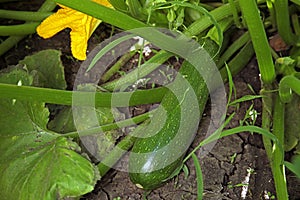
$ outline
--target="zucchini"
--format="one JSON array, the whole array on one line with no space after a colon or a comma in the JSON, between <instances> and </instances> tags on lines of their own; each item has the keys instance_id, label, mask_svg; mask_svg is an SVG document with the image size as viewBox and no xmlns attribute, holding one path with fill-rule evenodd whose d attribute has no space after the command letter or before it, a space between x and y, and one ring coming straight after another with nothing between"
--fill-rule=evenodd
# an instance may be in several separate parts
<instances>
[{"instance_id":1,"label":"zucchini","mask_svg":"<svg viewBox=\"0 0 300 200\"><path fill-rule=\"evenodd\" d=\"M166 181L171 178L174 173L183 165L182 161L187 150L194 138L194 135L197 131L200 118L207 102L209 93L205 83L202 77L197 70L188 62L184 61L179 71L182 76L177 75L170 89L166 94L163 99L160 106L151 118L151 122L140 131L136 137L140 137L136 141L129 156L129 174L131 181L139 187L146 190L150 190L159 187Z\"/></svg>"}]
</instances>

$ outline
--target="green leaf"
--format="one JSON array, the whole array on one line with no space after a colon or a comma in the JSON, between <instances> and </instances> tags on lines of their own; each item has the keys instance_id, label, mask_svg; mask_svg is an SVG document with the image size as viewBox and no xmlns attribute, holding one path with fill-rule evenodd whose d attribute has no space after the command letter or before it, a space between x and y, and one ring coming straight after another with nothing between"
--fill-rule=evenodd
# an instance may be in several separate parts
<instances>
[{"instance_id":1,"label":"green leaf","mask_svg":"<svg viewBox=\"0 0 300 200\"><path fill-rule=\"evenodd\" d=\"M54 119L49 122L48 125L48 129L59 133L66 133L76 131L76 128L74 124L73 116L71 107L65 107L56 115L55 115Z\"/></svg>"},{"instance_id":2,"label":"green leaf","mask_svg":"<svg viewBox=\"0 0 300 200\"><path fill-rule=\"evenodd\" d=\"M19 85L31 85L32 83L33 77L26 72L22 67L22 65L16 65L18 66L14 66L6 68L1 71L0 78L0 83L12 84Z\"/></svg>"},{"instance_id":3,"label":"green leaf","mask_svg":"<svg viewBox=\"0 0 300 200\"><path fill-rule=\"evenodd\" d=\"M203 190L204 186L203 183L203 179L201 167L197 156L193 152L192 157L194 164L196 173L197 181L197 198L198 200L202 200L203 196Z\"/></svg>"},{"instance_id":4,"label":"green leaf","mask_svg":"<svg viewBox=\"0 0 300 200\"><path fill-rule=\"evenodd\" d=\"M104 131L100 130L94 132L94 134L83 136L81 131L79 134L84 151L88 153L89 157L90 157L96 162L101 160L108 155L118 138L122 135L121 131L117 130ZM111 124L117 121L121 120L125 118L116 108L100 107L95 109L96 116L95 120L90 120L94 118L90 115L95 113L88 108L80 108L77 112L81 115L75 119L78 128L83 131L86 130L90 130L101 125ZM61 133L67 133L71 132L76 131L73 115L71 107L66 107L59 112L52 121L49 122L48 127L51 130Z\"/></svg>"},{"instance_id":5,"label":"green leaf","mask_svg":"<svg viewBox=\"0 0 300 200\"><path fill-rule=\"evenodd\" d=\"M223 39L221 38L220 37L218 28L215 26L211 28L208 32L206 36L207 37L209 38L218 44L218 46L222 46L222 43ZM226 30L231 26L233 22L232 18L226 18L222 20L219 23L220 27L223 33L224 31L225 33L225 29Z\"/></svg>"},{"instance_id":6,"label":"green leaf","mask_svg":"<svg viewBox=\"0 0 300 200\"><path fill-rule=\"evenodd\" d=\"M12 99L0 99L0 161L0 195L2 199L26 200L39 199L60 199L66 197L76 197L92 191L95 184L99 176L96 167L88 160L79 154L80 150L79 146L74 142L56 133L48 131L46 127L48 120L49 112L44 103L36 102L30 102ZM19 68L14 68L4 74L0 74L0 82L13 84L22 82L24 85L28 85L31 76L25 71L23 71Z\"/></svg>"},{"instance_id":7,"label":"green leaf","mask_svg":"<svg viewBox=\"0 0 300 200\"><path fill-rule=\"evenodd\" d=\"M292 160L292 163L285 161L284 163L289 170L292 171L300 180L300 155L295 155Z\"/></svg>"},{"instance_id":8,"label":"green leaf","mask_svg":"<svg viewBox=\"0 0 300 200\"><path fill-rule=\"evenodd\" d=\"M19 61L19 64L23 64L26 69L32 74L34 75L34 81L33 85L35 86L51 88L60 89L64 89L66 88L66 84L64 74L64 68L60 60L61 52L57 50L48 49L50 50L44 50L37 53L33 55L25 57L23 60Z\"/></svg>"},{"instance_id":9,"label":"green leaf","mask_svg":"<svg viewBox=\"0 0 300 200\"><path fill-rule=\"evenodd\" d=\"M246 95L229 103L229 105L233 105L244 102L253 100L258 99L263 97L263 95Z\"/></svg>"},{"instance_id":10,"label":"green leaf","mask_svg":"<svg viewBox=\"0 0 300 200\"><path fill-rule=\"evenodd\" d=\"M185 179L187 179L189 175L189 170L187 166L187 165L184 164L182 168L182 169L184 173Z\"/></svg>"}]
</instances>

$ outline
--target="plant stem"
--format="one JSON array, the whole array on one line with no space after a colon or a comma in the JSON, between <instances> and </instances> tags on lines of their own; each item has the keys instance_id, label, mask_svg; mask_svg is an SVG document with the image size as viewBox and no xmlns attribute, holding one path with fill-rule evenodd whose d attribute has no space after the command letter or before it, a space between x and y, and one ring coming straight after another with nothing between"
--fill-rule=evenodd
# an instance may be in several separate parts
<instances>
[{"instance_id":1,"label":"plant stem","mask_svg":"<svg viewBox=\"0 0 300 200\"><path fill-rule=\"evenodd\" d=\"M274 144L274 149L273 153L272 158L270 161L271 163L271 167L273 174L276 191L277 195L276 195L279 200L288 200L288 195L286 182L285 171L283 163L284 159L284 155L283 146L279 148L278 144ZM279 140L280 146L284 144L284 109L285 109L284 105L280 100L280 99L279 95L276 95L274 110L273 119L273 133L277 138Z\"/></svg>"},{"instance_id":2,"label":"plant stem","mask_svg":"<svg viewBox=\"0 0 300 200\"><path fill-rule=\"evenodd\" d=\"M190 36L194 36L199 34L211 26L213 23L208 16L204 16L197 20L188 27L188 29L184 31L185 35ZM209 12L212 17L217 21L219 21L226 18L230 16L232 16L232 12L231 7L229 4L225 4ZM239 11L240 10L239 6L236 7L237 11ZM238 5L237 1L236 3L235 1L236 5Z\"/></svg>"},{"instance_id":3,"label":"plant stem","mask_svg":"<svg viewBox=\"0 0 300 200\"><path fill-rule=\"evenodd\" d=\"M0 45L0 56L1 56L7 52L7 51L13 47L19 42L27 36L23 35L21 36L11 36L4 40Z\"/></svg>"},{"instance_id":4,"label":"plant stem","mask_svg":"<svg viewBox=\"0 0 300 200\"><path fill-rule=\"evenodd\" d=\"M279 94L282 102L287 103L291 101L292 95L291 90L292 90L299 95L300 95L300 80L294 76L292 75L287 75L289 76L284 76L281 80L279 84Z\"/></svg>"},{"instance_id":5,"label":"plant stem","mask_svg":"<svg viewBox=\"0 0 300 200\"><path fill-rule=\"evenodd\" d=\"M26 37L26 35L21 35L19 36L12 36L8 37L5 41L0 44L0 56L2 55L17 44L20 41ZM51 0L46 0L43 4L38 11L39 12L49 12L53 10L56 6L56 4Z\"/></svg>"},{"instance_id":6,"label":"plant stem","mask_svg":"<svg viewBox=\"0 0 300 200\"><path fill-rule=\"evenodd\" d=\"M12 19L16 20L29 21L41 21L52 14L52 12L36 12L24 11L20 11L8 10L0 9L0 18Z\"/></svg>"},{"instance_id":7,"label":"plant stem","mask_svg":"<svg viewBox=\"0 0 300 200\"><path fill-rule=\"evenodd\" d=\"M299 41L299 38L295 35L293 33L291 28L289 11L288 4L288 0L278 0L274 1L274 6L276 13L276 18L278 31L280 35L285 42L290 45L295 44Z\"/></svg>"},{"instance_id":8,"label":"plant stem","mask_svg":"<svg viewBox=\"0 0 300 200\"><path fill-rule=\"evenodd\" d=\"M233 17L235 24L238 28L241 28L242 26L239 15L238 14L237 6L234 1L235 0L228 0L230 6L232 11Z\"/></svg>"},{"instance_id":9,"label":"plant stem","mask_svg":"<svg viewBox=\"0 0 300 200\"><path fill-rule=\"evenodd\" d=\"M233 77L235 75L244 68L254 55L254 50L251 42L248 42L240 51L228 64L230 71ZM220 73L222 77L224 82L226 82L228 77L227 71L225 67L224 67L220 69Z\"/></svg>"},{"instance_id":10,"label":"plant stem","mask_svg":"<svg viewBox=\"0 0 300 200\"><path fill-rule=\"evenodd\" d=\"M269 44L267 38L264 27L260 17L258 8L255 0L239 0L243 16L245 21L246 21L256 55L256 57L258 61L259 68L261 75L262 80L265 84L269 84L273 82L275 78L275 68L273 62Z\"/></svg>"},{"instance_id":11,"label":"plant stem","mask_svg":"<svg viewBox=\"0 0 300 200\"><path fill-rule=\"evenodd\" d=\"M279 200L288 200L288 195L286 187L286 182L284 173L283 158L283 148L282 143L283 145L284 129L284 105L282 104L277 96L274 102L274 94L270 92L274 87L271 85L264 85L264 89L261 93L263 96L263 100L262 123L262 128L267 129L265 130L270 130L273 123L273 132L274 136L278 139L278 143L275 143L275 151L272 144L270 138L263 136L263 141L267 156L270 162L270 166L273 174L275 185L277 196ZM274 104L274 109L273 107Z\"/></svg>"},{"instance_id":12,"label":"plant stem","mask_svg":"<svg viewBox=\"0 0 300 200\"><path fill-rule=\"evenodd\" d=\"M95 2L88 0L53 0L56 2L71 8L87 14L94 17L99 19L114 26L116 26L122 29L127 30L133 29L136 28L147 27L147 25L140 21L134 18L133 18L126 14L121 12L101 5Z\"/></svg>"},{"instance_id":13,"label":"plant stem","mask_svg":"<svg viewBox=\"0 0 300 200\"><path fill-rule=\"evenodd\" d=\"M297 14L293 14L292 16L292 20L293 28L296 34L296 35L300 35L300 26L298 18L298 15Z\"/></svg>"},{"instance_id":14,"label":"plant stem","mask_svg":"<svg viewBox=\"0 0 300 200\"><path fill-rule=\"evenodd\" d=\"M117 144L111 152L97 165L100 175L103 176L107 173L109 169L113 167L117 162L133 145L137 138L133 136L138 134L137 133L141 132L141 129L145 129L144 128L148 123L149 122L148 120L136 127L133 131Z\"/></svg>"},{"instance_id":15,"label":"plant stem","mask_svg":"<svg viewBox=\"0 0 300 200\"><path fill-rule=\"evenodd\" d=\"M274 95L269 91L272 91L273 87L269 85L265 85L263 89L261 90L260 94L263 96L262 101L262 128L263 128L269 131L271 128L272 120L272 111L273 99L272 95ZM269 138L263 136L263 140L264 146L268 159L271 160L272 156L272 144Z\"/></svg>"},{"instance_id":16,"label":"plant stem","mask_svg":"<svg viewBox=\"0 0 300 200\"><path fill-rule=\"evenodd\" d=\"M95 104L95 106L100 107L122 107L160 102L163 97L165 93L168 89L164 87L146 90L138 90L134 92L103 93L95 92L95 96L90 96L94 94L90 92L79 92L60 90L54 89L33 87L27 86L20 86L0 83L0 98L7 98L21 100L42 102L54 104L68 105L72 105L72 99L75 94L76 96L76 103L80 106L87 105L91 105ZM112 98L115 99L112 106ZM87 98L89 96L92 98Z\"/></svg>"},{"instance_id":17,"label":"plant stem","mask_svg":"<svg viewBox=\"0 0 300 200\"><path fill-rule=\"evenodd\" d=\"M36 27L41 23L39 22L30 22L32 23L27 23L18 25L2 26L0 26L0 36L9 36L14 35L21 36L25 34L26 35L31 34L36 32Z\"/></svg>"},{"instance_id":18,"label":"plant stem","mask_svg":"<svg viewBox=\"0 0 300 200\"><path fill-rule=\"evenodd\" d=\"M132 84L138 80L139 79L147 75L153 71L172 56L172 54L162 50L158 52L158 53L143 64L142 65L131 72L120 78L104 84L100 86L107 90L112 91L118 89L123 86L127 84Z\"/></svg>"},{"instance_id":19,"label":"plant stem","mask_svg":"<svg viewBox=\"0 0 300 200\"><path fill-rule=\"evenodd\" d=\"M233 55L241 48L250 40L250 37L249 32L245 32L245 33L232 43L232 45L230 45L218 60L217 65L218 68L222 67L230 58Z\"/></svg>"},{"instance_id":20,"label":"plant stem","mask_svg":"<svg viewBox=\"0 0 300 200\"><path fill-rule=\"evenodd\" d=\"M136 52L128 52L122 56L109 70L108 68L108 71L103 74L101 78L101 81L105 82L109 80L112 76L114 74L123 66L129 61Z\"/></svg>"},{"instance_id":21,"label":"plant stem","mask_svg":"<svg viewBox=\"0 0 300 200\"><path fill-rule=\"evenodd\" d=\"M133 145L136 139L136 137L132 137L131 135L127 135L126 137L119 142L116 146L97 166L101 177L103 177L118 161Z\"/></svg>"},{"instance_id":22,"label":"plant stem","mask_svg":"<svg viewBox=\"0 0 300 200\"><path fill-rule=\"evenodd\" d=\"M272 0L266 0L266 4L268 8L270 15L270 20L273 28L277 27L276 26L276 16L275 11Z\"/></svg>"},{"instance_id":23,"label":"plant stem","mask_svg":"<svg viewBox=\"0 0 300 200\"><path fill-rule=\"evenodd\" d=\"M118 121L114 123L102 125L98 127L85 130L79 132L77 131L71 132L64 134L62 134L62 136L67 137L76 138L78 137L92 135L97 134L100 132L104 132L122 128L134 125L140 123L144 121L150 117L154 111L155 110L148 112L131 118L120 121Z\"/></svg>"}]
</instances>

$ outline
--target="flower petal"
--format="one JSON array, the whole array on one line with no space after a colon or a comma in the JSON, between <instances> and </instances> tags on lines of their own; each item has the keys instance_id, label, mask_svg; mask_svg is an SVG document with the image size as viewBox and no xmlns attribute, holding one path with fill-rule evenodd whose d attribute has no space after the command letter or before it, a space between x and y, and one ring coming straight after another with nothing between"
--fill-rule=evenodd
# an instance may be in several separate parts
<instances>
[{"instance_id":1,"label":"flower petal","mask_svg":"<svg viewBox=\"0 0 300 200\"><path fill-rule=\"evenodd\" d=\"M88 39L96 28L102 21L92 17L85 14L62 5L59 5L62 7L56 13L50 16L41 23L37 28L37 33L42 37L46 39L51 37L60 31L66 28L71 28L70 38L71 36L71 50L74 57L80 60L86 60L86 52ZM108 7L113 8L113 7L108 0L93 0L96 2L104 6Z\"/></svg>"},{"instance_id":2,"label":"flower petal","mask_svg":"<svg viewBox=\"0 0 300 200\"><path fill-rule=\"evenodd\" d=\"M70 21L72 24L73 18L73 14L77 11L69 9L62 8L58 10L58 11L47 18L36 28L38 35L46 39L51 37L62 30L66 28L70 27Z\"/></svg>"},{"instance_id":3,"label":"flower petal","mask_svg":"<svg viewBox=\"0 0 300 200\"><path fill-rule=\"evenodd\" d=\"M71 40L71 50L74 57L80 60L85 60L86 58L87 43L89 38L93 31L98 25L101 21L92 17L88 16L89 15L84 15L81 20L81 27L80 25L72 27L71 28L72 30L70 34ZM85 24L83 27L82 24Z\"/></svg>"}]
</instances>

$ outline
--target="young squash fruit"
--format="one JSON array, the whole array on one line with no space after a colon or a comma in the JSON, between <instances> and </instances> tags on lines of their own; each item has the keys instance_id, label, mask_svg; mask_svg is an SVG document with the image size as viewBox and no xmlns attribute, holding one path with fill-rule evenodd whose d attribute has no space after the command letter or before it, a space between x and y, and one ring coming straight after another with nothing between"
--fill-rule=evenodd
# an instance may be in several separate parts
<instances>
[{"instance_id":1,"label":"young squash fruit","mask_svg":"<svg viewBox=\"0 0 300 200\"><path fill-rule=\"evenodd\" d=\"M189 63L184 61L175 80L172 84L172 86L163 99L160 106L151 118L151 122L140 131L137 136L138 138L133 147L129 159L129 174L131 181L139 187L146 190L150 190L158 187L173 176L174 172L182 166L182 160L196 133L198 128L198 124L208 98L209 93L205 83L202 77L197 70ZM181 79L185 79L185 85L183 80Z\"/></svg>"}]
</instances>

